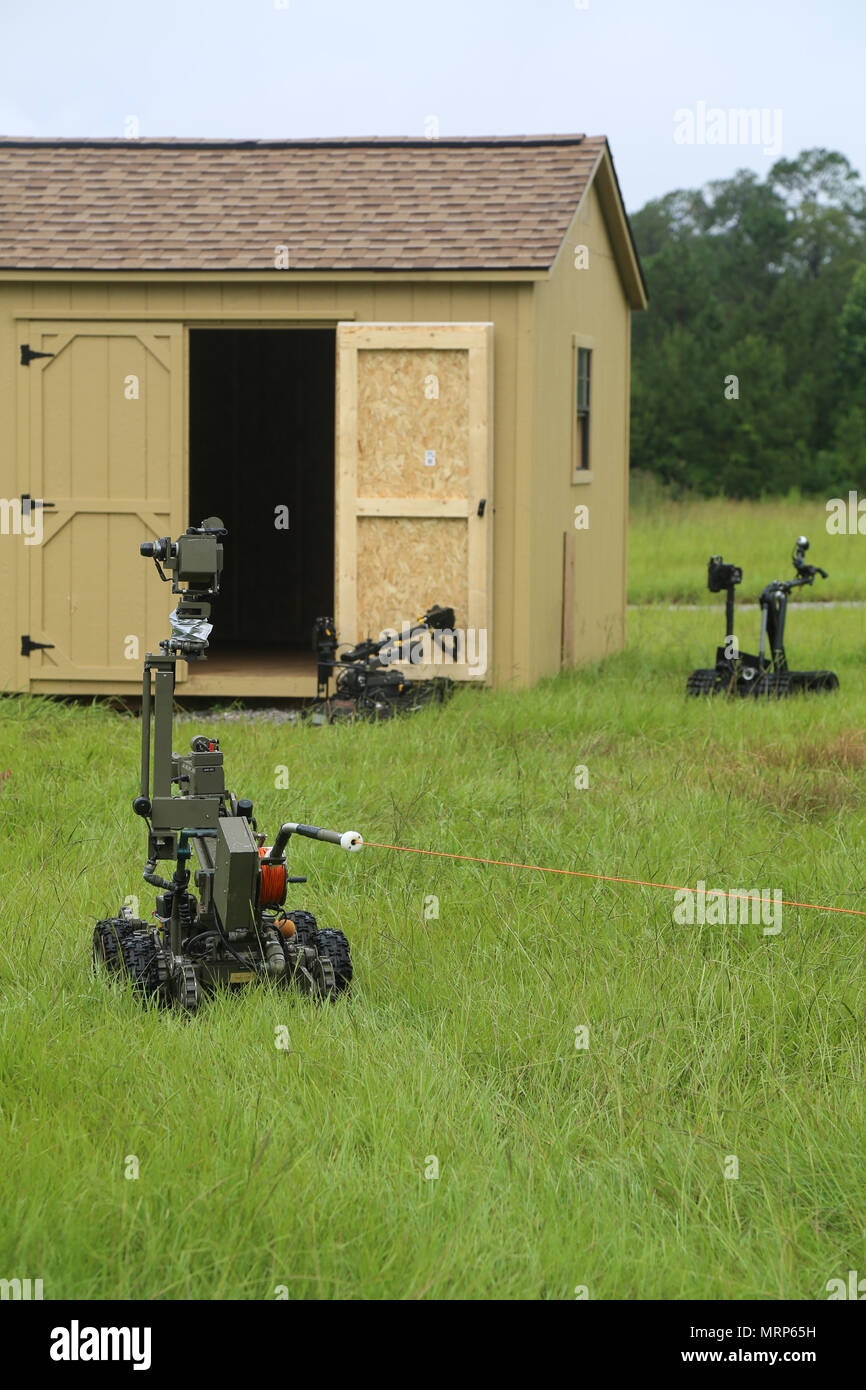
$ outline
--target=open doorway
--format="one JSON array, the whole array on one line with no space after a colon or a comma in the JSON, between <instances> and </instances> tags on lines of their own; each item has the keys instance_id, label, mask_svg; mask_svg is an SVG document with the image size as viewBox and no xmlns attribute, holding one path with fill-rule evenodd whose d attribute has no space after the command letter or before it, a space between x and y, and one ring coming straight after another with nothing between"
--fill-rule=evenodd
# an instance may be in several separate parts
<instances>
[{"instance_id":1,"label":"open doorway","mask_svg":"<svg viewBox=\"0 0 866 1390\"><path fill-rule=\"evenodd\" d=\"M190 524L199 525L204 516L219 515L228 529L223 582L214 614L215 632L208 666L241 672L298 670L300 653L312 668L311 633L315 617L334 611L334 443L335 331L323 329L196 329L190 331L189 430L190 486ZM288 508L289 529L274 525L278 508Z\"/></svg>"}]
</instances>

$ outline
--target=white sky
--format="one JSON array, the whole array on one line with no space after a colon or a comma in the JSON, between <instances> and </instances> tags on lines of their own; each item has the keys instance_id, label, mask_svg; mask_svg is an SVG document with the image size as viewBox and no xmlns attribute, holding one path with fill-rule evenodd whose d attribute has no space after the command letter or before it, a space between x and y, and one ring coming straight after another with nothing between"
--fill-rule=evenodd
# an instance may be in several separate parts
<instances>
[{"instance_id":1,"label":"white sky","mask_svg":"<svg viewBox=\"0 0 866 1390\"><path fill-rule=\"evenodd\" d=\"M123 136L126 117L137 116L141 135L280 138L334 135L424 135L427 117L436 116L441 136L581 131L608 135L629 211L674 188L693 187L747 165L763 175L779 151L767 155L760 144L677 144L673 137L677 109L749 107L781 113L781 154L789 157L813 145L842 151L866 178L866 0L543 0L174 0L0 0L0 133L48 136Z\"/></svg>"}]
</instances>

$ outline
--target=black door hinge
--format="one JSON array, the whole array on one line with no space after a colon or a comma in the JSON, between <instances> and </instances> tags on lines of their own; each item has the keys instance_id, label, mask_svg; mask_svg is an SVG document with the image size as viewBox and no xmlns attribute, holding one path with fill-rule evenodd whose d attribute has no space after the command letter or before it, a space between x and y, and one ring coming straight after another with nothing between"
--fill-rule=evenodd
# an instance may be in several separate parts
<instances>
[{"instance_id":1,"label":"black door hinge","mask_svg":"<svg viewBox=\"0 0 866 1390\"><path fill-rule=\"evenodd\" d=\"M30 494L25 493L21 495L21 504L22 516L29 517L31 509L41 507L43 510L49 508L54 508L55 503L38 498L32 498Z\"/></svg>"},{"instance_id":2,"label":"black door hinge","mask_svg":"<svg viewBox=\"0 0 866 1390\"><path fill-rule=\"evenodd\" d=\"M33 641L27 633L21 636L21 655L27 657L34 651L40 649L53 649L54 644Z\"/></svg>"},{"instance_id":3,"label":"black door hinge","mask_svg":"<svg viewBox=\"0 0 866 1390\"><path fill-rule=\"evenodd\" d=\"M486 504L486 498L481 498L478 504L477 511L477 517L483 517L485 512Z\"/></svg>"},{"instance_id":4,"label":"black door hinge","mask_svg":"<svg viewBox=\"0 0 866 1390\"><path fill-rule=\"evenodd\" d=\"M24 366L28 366L32 360L39 358L47 358L55 356L55 354L31 349L29 344L20 344L20 364Z\"/></svg>"}]
</instances>

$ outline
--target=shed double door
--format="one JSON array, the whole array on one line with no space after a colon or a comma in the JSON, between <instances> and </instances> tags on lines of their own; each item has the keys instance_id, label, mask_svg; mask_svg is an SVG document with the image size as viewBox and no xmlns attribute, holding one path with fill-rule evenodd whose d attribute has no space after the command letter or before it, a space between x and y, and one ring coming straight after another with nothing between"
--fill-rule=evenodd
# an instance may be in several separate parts
<instances>
[{"instance_id":1,"label":"shed double door","mask_svg":"<svg viewBox=\"0 0 866 1390\"><path fill-rule=\"evenodd\" d=\"M457 679L484 678L490 667L492 532L492 323L341 323L337 329L336 623L342 641L353 642L403 628L434 603L455 609L455 626L465 637L459 663L414 665L412 674L423 677L444 674Z\"/></svg>"},{"instance_id":2,"label":"shed double door","mask_svg":"<svg viewBox=\"0 0 866 1390\"><path fill-rule=\"evenodd\" d=\"M175 537L187 527L183 325L178 323L33 320L19 322L20 341L42 355L19 367L19 452L24 491L44 502L42 544L21 547L24 569L18 631L36 645L20 661L20 688L45 681L60 689L138 682L144 651L157 650L174 600L138 552L141 541L164 535ZM492 531L492 324L341 323L337 330L335 618L344 643L402 628L434 603L454 608L456 629L475 638L459 664L415 666L413 674L483 679L490 667ZM187 665L180 662L176 678L186 680Z\"/></svg>"},{"instance_id":3,"label":"shed double door","mask_svg":"<svg viewBox=\"0 0 866 1390\"><path fill-rule=\"evenodd\" d=\"M43 355L19 367L19 453L25 490L44 503L42 544L22 547L24 576L20 630L32 642L51 644L21 656L22 689L32 680L55 682L59 689L77 682L114 684L140 679L141 659L167 632L172 601L169 587L158 584L152 563L138 556L140 542L184 530L183 329L178 323L28 321L18 324L22 342ZM186 663L178 663L177 679L186 679Z\"/></svg>"}]
</instances>

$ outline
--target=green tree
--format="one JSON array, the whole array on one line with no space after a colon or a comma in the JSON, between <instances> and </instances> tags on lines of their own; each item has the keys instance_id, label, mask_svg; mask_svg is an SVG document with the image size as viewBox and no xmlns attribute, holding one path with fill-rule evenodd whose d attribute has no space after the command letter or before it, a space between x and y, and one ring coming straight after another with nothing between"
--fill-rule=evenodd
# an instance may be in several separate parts
<instances>
[{"instance_id":1,"label":"green tree","mask_svg":"<svg viewBox=\"0 0 866 1390\"><path fill-rule=\"evenodd\" d=\"M791 160L778 160L764 180L746 170L697 190L680 190L651 201L631 219L650 291L650 310L635 317L633 343L632 466L654 472L668 483L741 497L786 491L793 485L820 492L836 485L862 486L866 479L866 460L860 447L866 387L866 191L844 155L812 149ZM738 397L725 396L724 383L728 376L737 376Z\"/></svg>"}]
</instances>

